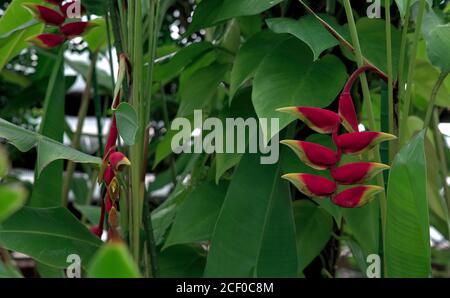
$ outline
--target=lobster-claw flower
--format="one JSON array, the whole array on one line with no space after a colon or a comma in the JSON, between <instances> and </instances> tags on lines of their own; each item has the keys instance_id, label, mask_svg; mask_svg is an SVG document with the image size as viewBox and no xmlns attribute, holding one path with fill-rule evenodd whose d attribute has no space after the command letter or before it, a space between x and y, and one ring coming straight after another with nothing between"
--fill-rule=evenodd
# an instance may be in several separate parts
<instances>
[{"instance_id":1,"label":"lobster-claw flower","mask_svg":"<svg viewBox=\"0 0 450 298\"><path fill-rule=\"evenodd\" d=\"M109 165L113 170L114 172L118 172L123 170L124 167L132 165L131 164L131 163L127 157L121 152L114 152L110 154L108 159L109 163Z\"/></svg>"},{"instance_id":2,"label":"lobster-claw flower","mask_svg":"<svg viewBox=\"0 0 450 298\"><path fill-rule=\"evenodd\" d=\"M319 108L311 107L287 107L278 109L276 111L288 113L300 119L309 127L313 130L319 133L323 134L327 134L332 133L334 129L340 125L341 120L338 114L328 110Z\"/></svg>"},{"instance_id":3,"label":"lobster-claw flower","mask_svg":"<svg viewBox=\"0 0 450 298\"><path fill-rule=\"evenodd\" d=\"M79 22L75 22L67 23L63 25L60 27L60 31L69 39L79 36L80 36L86 33L93 28L97 26L97 24L91 22L87 22L81 21Z\"/></svg>"},{"instance_id":4,"label":"lobster-claw flower","mask_svg":"<svg viewBox=\"0 0 450 298\"><path fill-rule=\"evenodd\" d=\"M373 199L375 195L385 190L379 186L369 185L367 186L358 186L347 189L332 197L332 202L337 205L341 207L348 208L362 207L368 203Z\"/></svg>"},{"instance_id":5,"label":"lobster-claw flower","mask_svg":"<svg viewBox=\"0 0 450 298\"><path fill-rule=\"evenodd\" d=\"M323 177L309 174L297 173L292 174L286 174L281 177L291 182L299 191L306 195L310 197L328 197L332 195L336 190L336 183L327 179Z\"/></svg>"},{"instance_id":6,"label":"lobster-claw flower","mask_svg":"<svg viewBox=\"0 0 450 298\"><path fill-rule=\"evenodd\" d=\"M347 131L352 132L357 132L359 131L358 126L358 121L352 97L351 97L350 93L345 92L341 94L339 102L339 116L340 116L342 120L342 124L346 129Z\"/></svg>"},{"instance_id":7,"label":"lobster-claw flower","mask_svg":"<svg viewBox=\"0 0 450 298\"><path fill-rule=\"evenodd\" d=\"M348 164L335 168L331 169L331 175L338 184L345 185L360 184L366 181L372 179L376 175L381 172L390 168L389 166L384 164L371 162L357 162Z\"/></svg>"},{"instance_id":8,"label":"lobster-claw flower","mask_svg":"<svg viewBox=\"0 0 450 298\"><path fill-rule=\"evenodd\" d=\"M44 33L27 39L27 41L41 48L48 49L54 48L64 43L65 39L65 37L57 34Z\"/></svg>"},{"instance_id":9,"label":"lobster-claw flower","mask_svg":"<svg viewBox=\"0 0 450 298\"><path fill-rule=\"evenodd\" d=\"M36 18L49 25L60 26L65 21L65 17L60 13L57 11L52 9L45 6L34 3L24 3L23 6L24 7L30 11L35 17Z\"/></svg>"},{"instance_id":10,"label":"lobster-claw flower","mask_svg":"<svg viewBox=\"0 0 450 298\"><path fill-rule=\"evenodd\" d=\"M336 146L346 154L358 154L362 153L371 149L375 146L382 142L396 139L397 137L393 135L385 133L379 132L373 132L368 131L364 132L356 132L343 134L335 137L335 142Z\"/></svg>"},{"instance_id":11,"label":"lobster-claw flower","mask_svg":"<svg viewBox=\"0 0 450 298\"><path fill-rule=\"evenodd\" d=\"M316 169L320 170L324 170L332 167L336 165L340 158L339 154L332 150L326 147L314 143L294 140L284 140L279 143L284 144L291 148L302 161L309 166Z\"/></svg>"}]
</instances>

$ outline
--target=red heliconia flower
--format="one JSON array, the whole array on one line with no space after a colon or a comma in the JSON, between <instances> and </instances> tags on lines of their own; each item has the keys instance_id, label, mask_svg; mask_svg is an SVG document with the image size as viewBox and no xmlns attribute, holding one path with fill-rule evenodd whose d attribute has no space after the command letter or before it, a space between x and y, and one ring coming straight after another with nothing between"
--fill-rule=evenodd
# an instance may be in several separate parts
<instances>
[{"instance_id":1,"label":"red heliconia flower","mask_svg":"<svg viewBox=\"0 0 450 298\"><path fill-rule=\"evenodd\" d=\"M132 164L131 163L127 157L121 152L114 152L109 155L109 165L113 170L113 171L117 172L122 170L124 166L129 166Z\"/></svg>"},{"instance_id":2,"label":"red heliconia flower","mask_svg":"<svg viewBox=\"0 0 450 298\"><path fill-rule=\"evenodd\" d=\"M357 162L348 164L335 168L331 169L331 175L335 181L339 184L344 185L359 184L371 179L376 175L384 170L391 168L387 165L379 163L369 162Z\"/></svg>"},{"instance_id":3,"label":"red heliconia flower","mask_svg":"<svg viewBox=\"0 0 450 298\"><path fill-rule=\"evenodd\" d=\"M94 226L90 228L91 233L92 233L98 237L100 238L103 232L102 228L98 226Z\"/></svg>"},{"instance_id":4,"label":"red heliconia flower","mask_svg":"<svg viewBox=\"0 0 450 298\"><path fill-rule=\"evenodd\" d=\"M365 132L359 132L347 133L339 136L335 136L334 139L336 146L341 149L343 153L348 154L359 154L371 149L378 144L382 142L396 139L396 136L390 134L379 132L373 132L367 131Z\"/></svg>"},{"instance_id":5,"label":"red heliconia flower","mask_svg":"<svg viewBox=\"0 0 450 298\"><path fill-rule=\"evenodd\" d=\"M332 197L332 202L337 205L346 208L350 208L361 207L365 205L371 201L377 193L384 191L383 187L370 185L368 186L358 186L347 189L336 195Z\"/></svg>"},{"instance_id":6,"label":"red heliconia flower","mask_svg":"<svg viewBox=\"0 0 450 298\"><path fill-rule=\"evenodd\" d=\"M301 120L309 127L315 131L319 133L325 134L332 133L333 130L340 125L341 120L338 114L328 110L319 108L311 107L288 107L284 108L277 109L277 111L288 113L295 116Z\"/></svg>"},{"instance_id":7,"label":"red heliconia flower","mask_svg":"<svg viewBox=\"0 0 450 298\"><path fill-rule=\"evenodd\" d=\"M65 37L57 34L44 33L27 39L27 41L32 43L37 46L42 48L49 49L56 47L64 43L65 39Z\"/></svg>"},{"instance_id":8,"label":"red heliconia flower","mask_svg":"<svg viewBox=\"0 0 450 298\"><path fill-rule=\"evenodd\" d=\"M79 36L80 36L88 32L92 28L97 26L97 25L91 22L72 22L63 25L60 27L60 31L69 39Z\"/></svg>"},{"instance_id":9,"label":"red heliconia flower","mask_svg":"<svg viewBox=\"0 0 450 298\"><path fill-rule=\"evenodd\" d=\"M45 6L33 3L24 3L23 6L29 10L36 18L49 25L59 26L60 25L65 22L65 17L60 13L59 12Z\"/></svg>"},{"instance_id":10,"label":"red heliconia flower","mask_svg":"<svg viewBox=\"0 0 450 298\"><path fill-rule=\"evenodd\" d=\"M285 144L290 147L303 162L309 166L316 169L320 170L324 170L332 167L336 165L340 158L339 154L332 150L326 147L314 143L294 140L284 140L279 143Z\"/></svg>"},{"instance_id":11,"label":"red heliconia flower","mask_svg":"<svg viewBox=\"0 0 450 298\"><path fill-rule=\"evenodd\" d=\"M350 132L357 132L359 131L358 126L358 121L352 97L351 97L350 93L345 92L341 94L339 102L339 116L341 117L343 126Z\"/></svg>"},{"instance_id":12,"label":"red heliconia flower","mask_svg":"<svg viewBox=\"0 0 450 298\"><path fill-rule=\"evenodd\" d=\"M310 197L327 197L333 194L336 190L336 183L327 179L323 177L309 174L296 173L294 174L286 174L281 177L291 182L299 191Z\"/></svg>"}]
</instances>

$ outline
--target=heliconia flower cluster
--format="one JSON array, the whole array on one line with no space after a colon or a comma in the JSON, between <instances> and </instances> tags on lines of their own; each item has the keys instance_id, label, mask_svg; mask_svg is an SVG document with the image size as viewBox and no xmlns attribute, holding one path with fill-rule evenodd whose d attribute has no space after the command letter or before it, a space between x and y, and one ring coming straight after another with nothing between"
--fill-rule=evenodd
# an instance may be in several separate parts
<instances>
[{"instance_id":1,"label":"heliconia flower cluster","mask_svg":"<svg viewBox=\"0 0 450 298\"><path fill-rule=\"evenodd\" d=\"M301 192L310 197L316 197L320 198L329 197L334 204L347 208L361 207L371 201L377 193L384 191L383 187L372 185L362 185L375 176L390 167L386 165L372 162L358 162L339 165L342 154L355 155L363 153L384 141L396 139L394 135L380 132L364 131L359 131L358 119L350 92L351 87L359 75L368 70L374 71L384 79L387 79L372 66L364 66L355 71L349 79L339 99L338 113L324 109L312 107L289 107L278 109L278 111L288 113L298 118L313 130L321 134L330 134L337 149L336 151L315 143L296 140L284 140L280 142L290 147L303 163L317 170L328 170L333 180L316 175L301 173L286 174L282 178L288 180ZM339 193L338 192L338 185L355 185ZM338 134L342 125L348 133Z\"/></svg>"},{"instance_id":2,"label":"heliconia flower cluster","mask_svg":"<svg viewBox=\"0 0 450 298\"><path fill-rule=\"evenodd\" d=\"M91 229L92 232L99 237L102 235L105 221L105 214L108 214L108 240L113 242L122 241L118 232L119 221L118 220L118 205L120 197L120 186L117 177L118 173L123 171L124 168L131 165L129 159L121 152L116 152L115 147L119 136L118 132L117 123L115 114L113 114L110 131L106 143L102 166L99 175L99 183L103 183L105 185L106 191L104 198L102 199L100 219L99 224ZM125 54L120 54L119 71L119 81L122 74L126 73L131 77L131 66ZM114 111L120 103L120 95L118 92L114 99L112 107Z\"/></svg>"},{"instance_id":3,"label":"heliconia flower cluster","mask_svg":"<svg viewBox=\"0 0 450 298\"><path fill-rule=\"evenodd\" d=\"M58 46L64 43L65 41L84 34L97 25L95 23L82 21L67 22L68 18L67 12L69 7L79 0L74 0L66 2L62 0L44 0L54 7L52 8L35 3L27 3L21 4L33 14L35 18L49 26L57 27L59 32L57 33L43 33L29 38L28 41L41 48L50 49ZM86 9L82 6L81 12L84 13Z\"/></svg>"}]
</instances>

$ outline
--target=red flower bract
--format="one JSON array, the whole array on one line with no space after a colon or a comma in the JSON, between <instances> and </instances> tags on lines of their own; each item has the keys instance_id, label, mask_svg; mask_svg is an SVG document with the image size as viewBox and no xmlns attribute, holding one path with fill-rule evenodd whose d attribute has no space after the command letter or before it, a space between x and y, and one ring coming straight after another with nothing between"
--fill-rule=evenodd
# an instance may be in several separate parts
<instances>
[{"instance_id":1,"label":"red flower bract","mask_svg":"<svg viewBox=\"0 0 450 298\"><path fill-rule=\"evenodd\" d=\"M371 132L369 131L365 132L357 132L349 133L334 137L337 147L341 149L343 153L348 154L359 154L368 150L369 150L381 142L396 139L394 135L378 132Z\"/></svg>"},{"instance_id":2,"label":"red flower bract","mask_svg":"<svg viewBox=\"0 0 450 298\"><path fill-rule=\"evenodd\" d=\"M112 169L116 172L122 170L123 165L124 166L128 166L131 164L127 157L121 152L114 152L109 155L109 164Z\"/></svg>"},{"instance_id":3,"label":"red flower bract","mask_svg":"<svg viewBox=\"0 0 450 298\"><path fill-rule=\"evenodd\" d=\"M351 95L348 93L344 93L340 96L339 105L339 114L342 119L342 125L350 132L357 132L359 131L358 126L358 121L355 109Z\"/></svg>"},{"instance_id":4,"label":"red flower bract","mask_svg":"<svg viewBox=\"0 0 450 298\"><path fill-rule=\"evenodd\" d=\"M330 133L338 126L340 125L340 119L339 115L331 111L324 109L312 107L289 107L276 110L278 111L288 113L299 118L301 120L312 129L319 133L325 134Z\"/></svg>"},{"instance_id":5,"label":"red flower bract","mask_svg":"<svg viewBox=\"0 0 450 298\"><path fill-rule=\"evenodd\" d=\"M53 48L62 44L65 40L64 36L59 35L55 34L44 33L33 37L26 40L30 42L39 47L47 49Z\"/></svg>"},{"instance_id":6,"label":"red flower bract","mask_svg":"<svg viewBox=\"0 0 450 298\"><path fill-rule=\"evenodd\" d=\"M60 13L52 9L42 5L31 3L24 3L23 6L29 10L35 17L49 25L60 26L65 20L64 16Z\"/></svg>"},{"instance_id":7,"label":"red flower bract","mask_svg":"<svg viewBox=\"0 0 450 298\"><path fill-rule=\"evenodd\" d=\"M280 142L290 147L304 163L315 169L322 170L330 168L336 165L340 158L338 154L332 150L326 147L314 143L294 140L284 140Z\"/></svg>"},{"instance_id":8,"label":"red flower bract","mask_svg":"<svg viewBox=\"0 0 450 298\"><path fill-rule=\"evenodd\" d=\"M374 195L384 190L382 187L378 186L368 185L370 186L358 186L351 188L345 190L335 196L332 197L332 202L337 205L346 208L350 208L361 207L370 202L374 197Z\"/></svg>"},{"instance_id":9,"label":"red flower bract","mask_svg":"<svg viewBox=\"0 0 450 298\"><path fill-rule=\"evenodd\" d=\"M85 33L91 28L97 26L93 23L89 22L71 22L73 23L68 23L61 26L60 30L67 38L71 38L83 35Z\"/></svg>"},{"instance_id":10,"label":"red flower bract","mask_svg":"<svg viewBox=\"0 0 450 298\"><path fill-rule=\"evenodd\" d=\"M287 174L281 177L287 180L294 184L298 190L308 196L313 197L326 197L332 195L336 190L336 183L323 177L309 174L296 173L298 174Z\"/></svg>"},{"instance_id":11,"label":"red flower bract","mask_svg":"<svg viewBox=\"0 0 450 298\"><path fill-rule=\"evenodd\" d=\"M343 185L358 184L370 179L377 174L384 170L388 169L389 166L382 164L378 163L366 162L357 162L348 164L335 168L331 169L331 174L334 180L338 183Z\"/></svg>"}]
</instances>

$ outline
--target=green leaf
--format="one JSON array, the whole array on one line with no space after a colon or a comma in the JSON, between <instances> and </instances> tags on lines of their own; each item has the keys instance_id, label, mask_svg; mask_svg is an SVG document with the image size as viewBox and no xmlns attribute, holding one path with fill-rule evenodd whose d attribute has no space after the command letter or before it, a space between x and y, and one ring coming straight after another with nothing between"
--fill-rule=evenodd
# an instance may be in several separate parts
<instances>
[{"instance_id":1,"label":"green leaf","mask_svg":"<svg viewBox=\"0 0 450 298\"><path fill-rule=\"evenodd\" d=\"M441 25L438 26L430 32L426 39L427 43L427 50L428 56L431 62L435 67L439 68L441 72L446 73L450 72L450 25Z\"/></svg>"},{"instance_id":2,"label":"green leaf","mask_svg":"<svg viewBox=\"0 0 450 298\"><path fill-rule=\"evenodd\" d=\"M125 102L120 104L115 112L117 123L118 130L121 137L124 140L125 144L130 146L135 144L138 131L139 127L138 121L138 117L137 113L133 107L129 104Z\"/></svg>"},{"instance_id":3,"label":"green leaf","mask_svg":"<svg viewBox=\"0 0 450 298\"><path fill-rule=\"evenodd\" d=\"M10 166L8 155L7 151L1 146L0 147L0 178L3 178L8 174Z\"/></svg>"},{"instance_id":4,"label":"green leaf","mask_svg":"<svg viewBox=\"0 0 450 298\"><path fill-rule=\"evenodd\" d=\"M74 207L76 209L84 216L85 216L88 221L92 224L97 225L100 220L101 207L97 206L85 205L81 205L75 204Z\"/></svg>"},{"instance_id":5,"label":"green leaf","mask_svg":"<svg viewBox=\"0 0 450 298\"><path fill-rule=\"evenodd\" d=\"M305 106L326 107L334 100L343 86L347 77L345 66L336 56L328 55L313 63L313 56L306 44L295 38L290 38L277 46L270 54L265 57L257 71L254 79L252 99L256 112L259 118L279 118L279 129L282 129L296 119L292 116L275 111L278 108L290 106ZM264 133L267 140L279 132L268 128ZM326 88L324 88L324 82L326 82Z\"/></svg>"},{"instance_id":6,"label":"green leaf","mask_svg":"<svg viewBox=\"0 0 450 298\"><path fill-rule=\"evenodd\" d=\"M284 0L202 0L197 6L194 12L193 19L186 35L189 35L196 31L203 28L207 28L225 20L241 16L256 15L274 6L283 1Z\"/></svg>"},{"instance_id":7,"label":"green leaf","mask_svg":"<svg viewBox=\"0 0 450 298\"><path fill-rule=\"evenodd\" d=\"M87 79L89 70L89 65L87 62L83 61L73 61L65 58L65 62L68 66L81 75L82 75L85 80ZM102 69L100 69L97 67L95 71L97 78L99 86L107 90L112 90L113 86L112 85L112 81L110 75Z\"/></svg>"},{"instance_id":8,"label":"green leaf","mask_svg":"<svg viewBox=\"0 0 450 298\"><path fill-rule=\"evenodd\" d=\"M421 0L395 0L396 3L400 13L401 17L404 18L406 14L408 7L408 1L410 1L410 5L409 7L413 6L416 3L420 1ZM433 3L433 0L426 0L429 5L429 7L432 7Z\"/></svg>"},{"instance_id":9,"label":"green leaf","mask_svg":"<svg viewBox=\"0 0 450 298\"><path fill-rule=\"evenodd\" d=\"M357 21L356 25L363 55L372 63L383 71L387 73L386 50L386 24L384 20L378 19L361 18ZM391 27L392 33L392 48L393 68L394 76L396 76L398 70L401 38L401 32L393 26ZM355 55L350 53L345 48L344 52L349 59L356 61Z\"/></svg>"},{"instance_id":10,"label":"green leaf","mask_svg":"<svg viewBox=\"0 0 450 298\"><path fill-rule=\"evenodd\" d=\"M168 248L159 253L157 257L160 277L165 278L198 278L202 277L206 261L203 250L193 246L181 245L177 245Z\"/></svg>"},{"instance_id":11,"label":"green leaf","mask_svg":"<svg viewBox=\"0 0 450 298\"><path fill-rule=\"evenodd\" d=\"M0 225L0 245L8 249L26 254L40 262L47 265L60 268L65 268L68 266L67 257L72 254L76 254L80 256L83 268L87 265L92 256L101 245L101 241L96 237L70 213L67 209L61 208L51 208L45 209L24 207Z\"/></svg>"},{"instance_id":12,"label":"green leaf","mask_svg":"<svg viewBox=\"0 0 450 298\"><path fill-rule=\"evenodd\" d=\"M36 166L38 176L42 171L43 169L52 162L60 159L71 160L78 163L88 163L98 165L102 163L101 159L81 152L39 134L20 127L0 118L0 137L4 138L22 152L26 152L35 147L37 147L38 155Z\"/></svg>"},{"instance_id":13,"label":"green leaf","mask_svg":"<svg viewBox=\"0 0 450 298\"><path fill-rule=\"evenodd\" d=\"M28 38L42 33L45 25L41 23L33 24L33 17L29 11L22 6L23 3L43 3L43 0L16 0L11 2L7 9L0 19L0 71L4 68L7 63L24 49L32 45L25 41Z\"/></svg>"},{"instance_id":14,"label":"green leaf","mask_svg":"<svg viewBox=\"0 0 450 298\"><path fill-rule=\"evenodd\" d=\"M105 13L105 1L103 0L83 0L82 3L85 6L89 13L97 15L104 15Z\"/></svg>"},{"instance_id":15,"label":"green leaf","mask_svg":"<svg viewBox=\"0 0 450 298\"><path fill-rule=\"evenodd\" d=\"M164 248L178 244L192 243L210 240L220 210L225 196L228 184L223 183L218 186L211 182L205 182L189 193L184 201L179 208L172 227L164 246Z\"/></svg>"},{"instance_id":16,"label":"green leaf","mask_svg":"<svg viewBox=\"0 0 450 298\"><path fill-rule=\"evenodd\" d=\"M314 55L314 61L317 60L322 52L339 44L337 40L325 29L315 17L311 15L308 15L297 20L286 18L276 18L265 20L270 29L276 33L288 33L296 37L306 43L310 48ZM325 15L319 15L330 23L333 21Z\"/></svg>"},{"instance_id":17,"label":"green leaf","mask_svg":"<svg viewBox=\"0 0 450 298\"><path fill-rule=\"evenodd\" d=\"M101 248L90 263L88 271L88 278L137 278L141 277L138 268L125 245L121 243L108 243Z\"/></svg>"},{"instance_id":18,"label":"green leaf","mask_svg":"<svg viewBox=\"0 0 450 298\"><path fill-rule=\"evenodd\" d=\"M252 118L256 120L256 117L251 100L251 88L241 89L236 96L235 100L231 103L231 107L225 110L220 118L225 123L227 118L237 119L241 118L245 120ZM224 173L239 163L244 153L216 153L216 173L215 178L217 184ZM238 141L243 141L237 139L236 129L234 125L226 125L225 130L225 136L233 134L234 136L234 144L238 144ZM250 135L243 140L246 142L250 142L255 136ZM227 138L224 138L224 148L226 148Z\"/></svg>"},{"instance_id":19,"label":"green leaf","mask_svg":"<svg viewBox=\"0 0 450 298\"><path fill-rule=\"evenodd\" d=\"M420 109L425 111L428 106L428 103L434 86L439 76L439 71L435 68L428 62L419 60L416 64L413 81L413 91L415 95L413 99L414 104ZM446 107L450 106L450 90L446 85L442 85L438 92L436 100L436 105L440 107ZM450 78L446 80L450 82Z\"/></svg>"},{"instance_id":20,"label":"green leaf","mask_svg":"<svg viewBox=\"0 0 450 298\"><path fill-rule=\"evenodd\" d=\"M301 272L318 256L330 239L333 228L333 219L326 211L310 201L306 200L301 200L294 202L293 206L297 235L297 248L299 272Z\"/></svg>"},{"instance_id":21,"label":"green leaf","mask_svg":"<svg viewBox=\"0 0 450 298\"><path fill-rule=\"evenodd\" d=\"M246 154L242 159L234 175L216 224L207 261L205 272L205 277L296 277L298 270L295 237L295 229L288 184L280 179L280 163L273 165L261 165L259 154Z\"/></svg>"},{"instance_id":22,"label":"green leaf","mask_svg":"<svg viewBox=\"0 0 450 298\"><path fill-rule=\"evenodd\" d=\"M219 87L219 83L223 80L225 75L229 68L229 65L215 63L200 69L184 80L180 84L180 106L178 112L178 118L192 114L196 109L200 110L204 108L209 104L210 104L214 96L218 91Z\"/></svg>"},{"instance_id":23,"label":"green leaf","mask_svg":"<svg viewBox=\"0 0 450 298\"><path fill-rule=\"evenodd\" d=\"M39 132L41 135L60 143L63 143L65 116L65 80L59 79L64 76L63 49L60 49L59 53L54 65L47 87L44 104L44 108L42 121L40 125ZM57 160L48 164L46 168L41 171L37 162L35 166L35 178L31 200L29 205L32 207L56 207L61 206L62 200L63 177L64 165L63 160Z\"/></svg>"},{"instance_id":24,"label":"green leaf","mask_svg":"<svg viewBox=\"0 0 450 298\"><path fill-rule=\"evenodd\" d=\"M385 233L385 261L387 277L429 277L431 273L431 264L428 207L427 198L427 178L424 142L425 133L421 132L396 155L390 171L387 204L387 213Z\"/></svg>"},{"instance_id":25,"label":"green leaf","mask_svg":"<svg viewBox=\"0 0 450 298\"><path fill-rule=\"evenodd\" d=\"M269 30L265 30L258 33L253 36L246 42L242 45L237 55L232 69L230 83L230 101L232 100L237 91L245 82L254 77L256 71L264 57L280 44L282 42L290 37L286 34L276 34Z\"/></svg>"},{"instance_id":26,"label":"green leaf","mask_svg":"<svg viewBox=\"0 0 450 298\"><path fill-rule=\"evenodd\" d=\"M97 26L93 28L87 33L83 36L83 39L87 42L89 49L93 52L97 52L102 49L107 45L107 29L106 22L104 18L99 18L97 19L89 21L91 22L97 25Z\"/></svg>"},{"instance_id":27,"label":"green leaf","mask_svg":"<svg viewBox=\"0 0 450 298\"><path fill-rule=\"evenodd\" d=\"M27 195L27 193L24 188L4 185L0 185L0 222L4 221L7 218L13 214L22 207L25 202Z\"/></svg>"}]
</instances>

